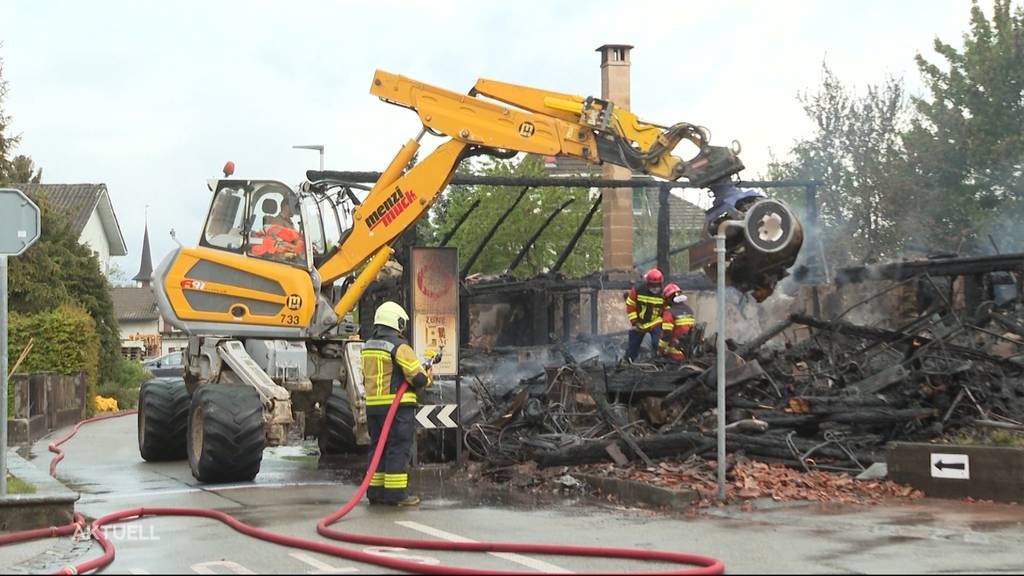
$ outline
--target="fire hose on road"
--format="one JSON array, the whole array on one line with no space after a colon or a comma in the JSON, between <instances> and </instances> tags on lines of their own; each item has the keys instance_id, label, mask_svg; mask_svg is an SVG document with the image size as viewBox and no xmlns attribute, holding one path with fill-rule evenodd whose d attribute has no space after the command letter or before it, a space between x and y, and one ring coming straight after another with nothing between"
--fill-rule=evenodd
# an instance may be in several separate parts
<instances>
[{"instance_id":1,"label":"fire hose on road","mask_svg":"<svg viewBox=\"0 0 1024 576\"><path fill-rule=\"evenodd\" d=\"M640 573L655 574L722 574L725 566L719 559L686 553L628 548L520 543L476 542L456 542L385 537L345 532L329 527L351 511L361 501L381 457L399 401L406 389L404 384L399 389L386 417L381 436L369 467L359 487L346 504L317 522L317 533L327 538L345 542L377 546L453 551L497 552L628 559L676 564L683 566L677 569ZM58 574L79 574L101 569L114 561L115 548L101 530L106 524L152 516L179 516L202 517L218 520L241 534L272 543L412 573L480 575L485 574L522 575L531 573L516 571L501 571L442 565L429 565L370 553L329 543L280 534L248 525L223 512L210 509L171 507L135 507L100 516L91 524L90 533L100 544L104 553L99 557L62 570ZM46 537L67 536L83 529L84 519L76 513L74 521L68 525L0 535L0 546ZM58 447L71 439L83 424L135 413L130 411L114 414L107 414L79 422L68 434L47 446L55 455L49 471L53 476L64 452Z\"/></svg>"}]
</instances>

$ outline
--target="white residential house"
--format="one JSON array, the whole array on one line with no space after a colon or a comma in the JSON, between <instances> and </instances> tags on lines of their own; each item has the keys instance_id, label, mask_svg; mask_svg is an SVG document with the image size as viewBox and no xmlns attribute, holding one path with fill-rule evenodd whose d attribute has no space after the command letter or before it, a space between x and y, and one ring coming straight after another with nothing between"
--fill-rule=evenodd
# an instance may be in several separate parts
<instances>
[{"instance_id":1,"label":"white residential house","mask_svg":"<svg viewBox=\"0 0 1024 576\"><path fill-rule=\"evenodd\" d=\"M21 190L34 199L41 198L50 206L64 212L69 228L78 235L80 243L89 247L97 258L104 276L110 272L110 257L127 256L127 248L105 184L12 184L11 186Z\"/></svg>"}]
</instances>

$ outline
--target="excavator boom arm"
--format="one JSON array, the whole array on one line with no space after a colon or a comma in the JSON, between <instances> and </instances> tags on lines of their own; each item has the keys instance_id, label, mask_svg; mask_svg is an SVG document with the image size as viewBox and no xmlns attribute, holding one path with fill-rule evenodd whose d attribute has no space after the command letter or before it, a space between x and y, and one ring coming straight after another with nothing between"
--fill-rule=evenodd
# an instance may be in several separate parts
<instances>
[{"instance_id":1,"label":"excavator boom arm","mask_svg":"<svg viewBox=\"0 0 1024 576\"><path fill-rule=\"evenodd\" d=\"M337 250L318 270L322 281L327 284L357 268L420 218L446 186L460 162L473 150L489 149L573 157L596 163L610 162L627 166L633 170L671 180L683 177L700 186L743 169L733 152L709 146L698 127L683 123L665 129L639 120L634 114L605 100L576 96L488 80L479 80L471 94L461 94L378 69L369 91L383 100L416 111L425 130L452 138L410 169L405 170L418 149L418 140L407 143L353 214L354 225ZM695 142L701 152L688 163L670 154L683 137ZM494 101L477 98L477 94L491 97ZM348 310L335 309L340 315Z\"/></svg>"}]
</instances>

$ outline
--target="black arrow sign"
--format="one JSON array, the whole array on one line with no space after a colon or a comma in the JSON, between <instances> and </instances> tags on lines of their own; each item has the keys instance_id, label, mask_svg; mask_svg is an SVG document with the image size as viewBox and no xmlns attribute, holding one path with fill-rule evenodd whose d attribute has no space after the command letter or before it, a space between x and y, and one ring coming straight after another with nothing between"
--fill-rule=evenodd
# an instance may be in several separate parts
<instances>
[{"instance_id":1,"label":"black arrow sign","mask_svg":"<svg viewBox=\"0 0 1024 576\"><path fill-rule=\"evenodd\" d=\"M946 463L940 460L935 465L936 468L940 470L948 469L961 470L965 470L965 466L964 463Z\"/></svg>"}]
</instances>

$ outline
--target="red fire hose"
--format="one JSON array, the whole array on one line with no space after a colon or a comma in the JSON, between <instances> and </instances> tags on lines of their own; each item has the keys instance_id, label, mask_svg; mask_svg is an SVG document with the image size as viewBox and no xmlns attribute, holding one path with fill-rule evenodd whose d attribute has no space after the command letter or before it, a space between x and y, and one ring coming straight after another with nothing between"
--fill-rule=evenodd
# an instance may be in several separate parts
<instances>
[{"instance_id":1,"label":"red fire hose","mask_svg":"<svg viewBox=\"0 0 1024 576\"><path fill-rule=\"evenodd\" d=\"M371 463L360 486L346 504L331 514L319 520L317 530L320 535L334 540L378 546L457 551L506 552L613 558L663 562L685 566L672 570L640 573L653 574L722 574L725 566L720 560L705 556L658 550L541 544L481 542L455 542L384 537L343 532L329 527L350 512L361 500L378 465L400 399L405 391L404 384L398 391L388 413ZM115 549L103 532L102 527L113 522L150 516L180 516L205 517L220 521L240 533L272 543L413 573L481 575L486 574L521 575L533 573L514 571L500 571L441 565L431 565L374 554L325 542L309 540L259 529L244 523L225 513L211 509L158 507L138 507L115 512L98 517L91 525L90 535L100 543L104 553L99 557L62 570L57 574L79 574L103 568L114 560ZM84 520L76 513L74 522L65 526L32 530L0 536L0 546L39 538L71 535L82 528ZM74 436L83 424L134 413L127 411L114 414L107 414L79 422L68 434L47 447L56 455L50 465L51 475L55 475L55 468L64 455L59 446Z\"/></svg>"}]
</instances>

